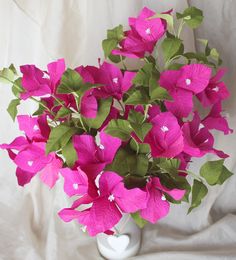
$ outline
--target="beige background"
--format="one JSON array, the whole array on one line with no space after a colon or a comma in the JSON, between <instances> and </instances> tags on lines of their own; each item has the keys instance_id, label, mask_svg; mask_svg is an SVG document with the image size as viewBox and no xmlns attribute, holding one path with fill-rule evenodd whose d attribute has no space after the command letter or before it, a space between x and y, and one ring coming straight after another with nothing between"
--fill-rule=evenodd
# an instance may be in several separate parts
<instances>
[{"instance_id":1,"label":"beige background","mask_svg":"<svg viewBox=\"0 0 236 260\"><path fill-rule=\"evenodd\" d=\"M176 11L181 11L189 4L195 5L204 10L205 20L201 28L193 34L185 30L184 35L189 50L195 47L196 38L209 38L211 45L219 49L224 60L224 64L229 70L226 81L232 93L232 97L225 105L229 112L231 127L236 128L235 112L236 108L236 53L235 49L236 37L236 0L195 0L191 1L179 0L152 0L148 1L134 0L17 0L0 0L0 67L7 66L12 62L17 65L29 63L34 63L44 68L49 61L62 57L66 59L67 65L73 67L83 64L97 64L97 58L102 57L101 42L105 35L107 28L111 28L120 23L127 24L127 18L132 15L137 15L138 11L145 5L157 11L164 11L172 8ZM79 225L74 222L67 224L62 222L57 215L57 210L70 204L61 191L61 183L50 192L36 177L32 183L23 189L17 185L14 173L14 166L10 161L5 152L0 151L0 260L88 260L99 259L94 238L89 237L81 232ZM154 226L149 225L144 229L143 244L140 256L133 259L167 259L236 259L236 175L231 180L222 187L210 188L208 197L204 200L203 204L190 215L186 215L188 205L184 204L180 207L173 206L169 216ZM5 110L12 96L8 87L1 84L0 89L0 143L10 141L19 133ZM229 168L235 172L236 154L236 145L235 134L227 137L220 134L216 138L216 146L223 149L232 156L227 162ZM21 112L26 114L31 112L34 107L32 103L28 103L21 108ZM197 160L193 167L196 172L201 161Z\"/></svg>"}]
</instances>

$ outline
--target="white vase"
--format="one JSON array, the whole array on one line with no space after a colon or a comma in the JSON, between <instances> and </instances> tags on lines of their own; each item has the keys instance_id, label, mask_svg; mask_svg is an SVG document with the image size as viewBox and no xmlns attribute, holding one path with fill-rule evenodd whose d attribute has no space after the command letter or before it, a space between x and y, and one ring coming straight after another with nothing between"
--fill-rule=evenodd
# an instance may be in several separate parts
<instances>
[{"instance_id":1,"label":"white vase","mask_svg":"<svg viewBox=\"0 0 236 260\"><path fill-rule=\"evenodd\" d=\"M128 257L135 256L138 252L140 248L141 244L141 230L134 222L129 214L124 214L120 221L113 230L115 235L107 235L103 233L97 235L97 242L98 248L102 256L103 256L107 259L112 260L117 259L127 259Z\"/></svg>"}]
</instances>

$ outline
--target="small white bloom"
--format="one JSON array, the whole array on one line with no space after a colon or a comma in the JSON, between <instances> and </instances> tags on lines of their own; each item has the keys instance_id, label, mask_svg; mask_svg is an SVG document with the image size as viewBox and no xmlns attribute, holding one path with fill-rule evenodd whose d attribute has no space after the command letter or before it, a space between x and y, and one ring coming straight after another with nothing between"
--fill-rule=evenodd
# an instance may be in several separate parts
<instances>
[{"instance_id":1,"label":"small white bloom","mask_svg":"<svg viewBox=\"0 0 236 260\"><path fill-rule=\"evenodd\" d=\"M210 140L208 139L207 139L203 142L206 143Z\"/></svg>"},{"instance_id":2,"label":"small white bloom","mask_svg":"<svg viewBox=\"0 0 236 260\"><path fill-rule=\"evenodd\" d=\"M166 126L162 126L161 129L162 132L168 132L169 130L170 129Z\"/></svg>"},{"instance_id":3,"label":"small white bloom","mask_svg":"<svg viewBox=\"0 0 236 260\"><path fill-rule=\"evenodd\" d=\"M75 190L78 190L79 186L76 182L75 184L74 182L73 187Z\"/></svg>"},{"instance_id":4,"label":"small white bloom","mask_svg":"<svg viewBox=\"0 0 236 260\"><path fill-rule=\"evenodd\" d=\"M202 123L201 123L200 122L199 129L199 130L205 127L204 126Z\"/></svg>"},{"instance_id":5,"label":"small white bloom","mask_svg":"<svg viewBox=\"0 0 236 260\"><path fill-rule=\"evenodd\" d=\"M103 150L106 148L101 144L100 143L99 147L102 151Z\"/></svg>"},{"instance_id":6,"label":"small white bloom","mask_svg":"<svg viewBox=\"0 0 236 260\"><path fill-rule=\"evenodd\" d=\"M146 34L149 35L151 34L151 29L149 28L148 27L145 31Z\"/></svg>"},{"instance_id":7,"label":"small white bloom","mask_svg":"<svg viewBox=\"0 0 236 260\"><path fill-rule=\"evenodd\" d=\"M34 125L33 130L35 131L39 130L39 129L38 125Z\"/></svg>"},{"instance_id":8,"label":"small white bloom","mask_svg":"<svg viewBox=\"0 0 236 260\"><path fill-rule=\"evenodd\" d=\"M118 82L118 78L117 77L112 79L113 83L117 84Z\"/></svg>"},{"instance_id":9,"label":"small white bloom","mask_svg":"<svg viewBox=\"0 0 236 260\"><path fill-rule=\"evenodd\" d=\"M113 194L111 194L108 198L109 201L111 202L115 200L115 198Z\"/></svg>"},{"instance_id":10,"label":"small white bloom","mask_svg":"<svg viewBox=\"0 0 236 260\"><path fill-rule=\"evenodd\" d=\"M162 201L165 201L166 199L165 195L163 194L161 198Z\"/></svg>"},{"instance_id":11,"label":"small white bloom","mask_svg":"<svg viewBox=\"0 0 236 260\"><path fill-rule=\"evenodd\" d=\"M190 81L192 80L188 78L185 80L186 84L186 85L190 85L192 81Z\"/></svg>"},{"instance_id":12,"label":"small white bloom","mask_svg":"<svg viewBox=\"0 0 236 260\"><path fill-rule=\"evenodd\" d=\"M213 91L218 92L219 91L219 87L217 85L216 87L212 88Z\"/></svg>"},{"instance_id":13,"label":"small white bloom","mask_svg":"<svg viewBox=\"0 0 236 260\"><path fill-rule=\"evenodd\" d=\"M28 163L28 166L32 167L31 166L33 165L33 161L28 161L27 165Z\"/></svg>"}]
</instances>

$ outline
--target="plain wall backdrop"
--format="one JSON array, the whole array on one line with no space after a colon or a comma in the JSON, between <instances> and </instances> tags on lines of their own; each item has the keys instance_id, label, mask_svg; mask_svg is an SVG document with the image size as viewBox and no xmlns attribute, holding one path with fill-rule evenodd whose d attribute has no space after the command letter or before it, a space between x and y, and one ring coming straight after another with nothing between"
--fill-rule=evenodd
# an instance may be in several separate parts
<instances>
[{"instance_id":1,"label":"plain wall backdrop","mask_svg":"<svg viewBox=\"0 0 236 260\"><path fill-rule=\"evenodd\" d=\"M183 33L187 49L199 48L196 38L208 38L210 44L219 50L224 61L223 65L228 67L228 73L225 79L233 97L224 104L229 116L230 126L236 130L236 53L235 49L236 37L236 0L152 0L148 1L136 0L9 0L0 0L0 67L9 66L12 62L17 66L24 64L35 64L39 67L45 68L47 63L58 58L65 58L67 65L73 67L81 65L96 65L99 57L103 58L101 43L106 34L106 30L121 23L127 26L127 20L129 16L136 16L142 7L146 6L158 12L165 11L173 8L174 12L181 11L189 5L194 5L203 10L205 17L202 26L193 33L187 29ZM73 222L67 224L61 221L57 215L59 209L69 206L69 202L62 192L62 182L51 191L36 178L24 188L17 186L15 174L15 167L8 157L6 152L0 151L0 260L7 260L96 260L101 258L97 252L95 240L82 233L78 224ZM187 216L188 205L173 206L169 216L154 226L149 225L144 229L141 255L132 259L165 259L236 259L236 176L233 176L223 187L214 187L209 189L208 197L203 201L202 205ZM6 111L8 104L13 97L9 86L0 84L0 143L12 141L20 133ZM228 136L219 133L216 138L216 146L232 156L227 161L228 168L235 172L236 167L236 143L235 134ZM21 114L30 114L36 105L29 102L20 108ZM197 171L201 162L196 159L193 170Z\"/></svg>"}]
</instances>

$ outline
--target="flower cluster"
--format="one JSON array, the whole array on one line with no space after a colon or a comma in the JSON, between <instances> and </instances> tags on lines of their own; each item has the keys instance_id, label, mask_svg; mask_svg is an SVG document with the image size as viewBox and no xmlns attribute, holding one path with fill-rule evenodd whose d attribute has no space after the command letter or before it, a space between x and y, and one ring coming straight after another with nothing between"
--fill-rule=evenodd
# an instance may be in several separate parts
<instances>
[{"instance_id":1,"label":"flower cluster","mask_svg":"<svg viewBox=\"0 0 236 260\"><path fill-rule=\"evenodd\" d=\"M64 180L64 192L75 200L71 207L63 209L58 214L66 222L76 219L87 231L92 236L102 232L112 234L112 229L119 221L123 213L130 213L138 225L142 225L147 221L154 223L168 214L170 203L188 202L191 193L191 205L189 211L198 206L207 192L207 184L212 185L221 184L232 174L223 164L228 155L214 147L214 138L211 131L217 130L227 134L232 132L225 118L222 114L221 102L230 96L226 86L222 80L225 70L218 67L221 61L216 50L209 47L208 42L204 39L205 49L203 53L185 52L180 35L183 24L195 28L202 22L202 11L193 7L187 9L181 14L177 13L179 28L176 34L172 10L159 15L145 7L136 18L129 18L130 30L124 31L121 25L108 31L107 38L102 42L106 60L97 66L81 66L74 69L66 68L63 58L49 64L46 71L41 70L34 65L25 65L20 67L21 77L16 78L16 71L12 65L0 71L0 79L13 83L12 91L16 98L10 102L8 110L13 119L17 118L19 128L24 134L9 144L1 144L0 148L7 150L11 159L17 165L16 174L19 185L23 186L30 182L35 175L39 175L42 181L51 188L55 185L60 175ZM206 162L200 169L200 175L193 174L187 169L192 157L202 157L209 153L219 156L219 160ZM20 103L29 99L38 103L40 108L32 115L17 115L17 107ZM141 68L133 70L129 69L126 62L127 57L142 62ZM206 113L202 117L197 108L203 106ZM191 176L195 181L189 183L186 176ZM163 52L157 54L156 49L157 45Z\"/></svg>"}]
</instances>

